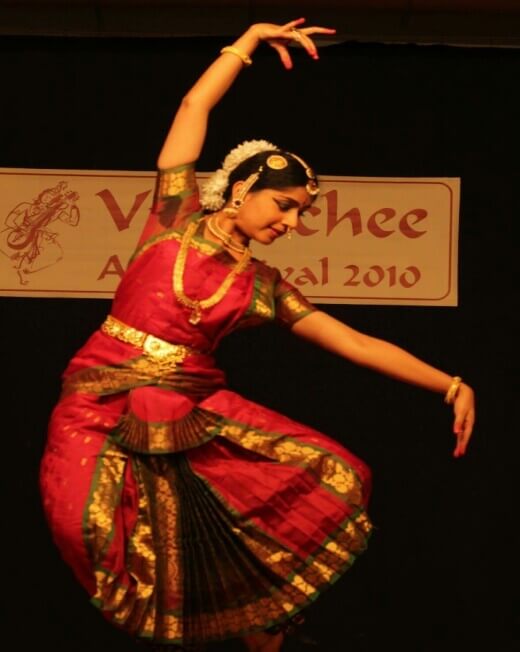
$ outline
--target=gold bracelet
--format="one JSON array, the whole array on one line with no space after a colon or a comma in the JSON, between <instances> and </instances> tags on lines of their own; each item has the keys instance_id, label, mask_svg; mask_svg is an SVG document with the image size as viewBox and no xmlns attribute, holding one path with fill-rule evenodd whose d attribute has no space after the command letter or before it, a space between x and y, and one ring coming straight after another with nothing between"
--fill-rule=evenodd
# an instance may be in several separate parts
<instances>
[{"instance_id":1,"label":"gold bracelet","mask_svg":"<svg viewBox=\"0 0 520 652\"><path fill-rule=\"evenodd\" d=\"M460 386L462 382L462 378L458 376L452 377L452 381L447 391L444 399L445 403L449 404L449 405L453 403L457 395Z\"/></svg>"},{"instance_id":2,"label":"gold bracelet","mask_svg":"<svg viewBox=\"0 0 520 652\"><path fill-rule=\"evenodd\" d=\"M250 56L236 48L232 46L226 46L220 50L220 54L229 53L233 54L238 57L239 57L245 66L248 66L252 64L252 60Z\"/></svg>"}]
</instances>

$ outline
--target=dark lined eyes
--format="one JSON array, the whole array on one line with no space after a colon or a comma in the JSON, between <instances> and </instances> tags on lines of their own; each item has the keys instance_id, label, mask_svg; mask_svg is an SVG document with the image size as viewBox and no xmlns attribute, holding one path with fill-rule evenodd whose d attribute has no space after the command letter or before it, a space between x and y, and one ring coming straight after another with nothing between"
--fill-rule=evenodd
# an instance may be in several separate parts
<instances>
[{"instance_id":1,"label":"dark lined eyes","mask_svg":"<svg viewBox=\"0 0 520 652\"><path fill-rule=\"evenodd\" d=\"M279 208L282 212L286 212L296 207L299 204L295 203L277 199L274 199ZM298 213L299 217L303 216L306 212L308 208L304 208L304 209L298 211Z\"/></svg>"},{"instance_id":2,"label":"dark lined eyes","mask_svg":"<svg viewBox=\"0 0 520 652\"><path fill-rule=\"evenodd\" d=\"M281 211L286 212L292 208L294 207L291 203L281 200L275 199L274 201L275 201Z\"/></svg>"}]
</instances>

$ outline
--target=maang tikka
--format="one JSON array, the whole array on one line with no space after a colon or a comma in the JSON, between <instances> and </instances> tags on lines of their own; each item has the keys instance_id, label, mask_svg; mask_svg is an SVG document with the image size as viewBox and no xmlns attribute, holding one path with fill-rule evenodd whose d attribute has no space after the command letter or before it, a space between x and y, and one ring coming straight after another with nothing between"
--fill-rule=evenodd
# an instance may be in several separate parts
<instances>
[{"instance_id":1,"label":"maang tikka","mask_svg":"<svg viewBox=\"0 0 520 652\"><path fill-rule=\"evenodd\" d=\"M234 217L243 205L246 196L260 176L265 166L261 165L258 170L247 178L237 194L231 201L231 205L222 209L222 212ZM316 180L316 176L312 168L300 157L288 151L289 155L301 164L305 171L308 181L305 187L306 191L313 197L317 195L320 190ZM273 170L282 170L288 166L288 161L286 157L281 154L271 154L266 161L266 165Z\"/></svg>"},{"instance_id":2,"label":"maang tikka","mask_svg":"<svg viewBox=\"0 0 520 652\"><path fill-rule=\"evenodd\" d=\"M308 181L305 187L310 196L316 196L319 192L319 187L316 180L316 176L312 168L300 157L290 152L287 153L302 165L305 171ZM288 162L286 157L280 154L274 154L269 156L266 163L270 169L277 170L282 170L288 166Z\"/></svg>"}]
</instances>

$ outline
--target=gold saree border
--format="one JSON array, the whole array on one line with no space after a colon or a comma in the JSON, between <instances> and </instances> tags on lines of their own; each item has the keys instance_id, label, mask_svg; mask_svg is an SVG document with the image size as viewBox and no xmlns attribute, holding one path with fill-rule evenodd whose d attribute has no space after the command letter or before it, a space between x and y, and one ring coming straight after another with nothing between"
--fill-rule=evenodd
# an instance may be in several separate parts
<instances>
[{"instance_id":1,"label":"gold saree border","mask_svg":"<svg viewBox=\"0 0 520 652\"><path fill-rule=\"evenodd\" d=\"M221 419L214 413L195 406L190 412L176 420L156 422L141 420L132 412L124 413L109 436L120 445L137 453L154 454L175 453L199 446L216 436L214 431Z\"/></svg>"},{"instance_id":2,"label":"gold saree border","mask_svg":"<svg viewBox=\"0 0 520 652\"><path fill-rule=\"evenodd\" d=\"M284 622L293 617L319 597L325 590L331 586L352 566L358 555L366 549L372 526L363 508L347 518L332 532L323 541L317 552L303 559L276 540L250 520L245 521L240 514L203 476L194 471L240 525L232 530L258 559L285 582L282 588L273 586L270 597L264 597L238 608L224 610L223 614L234 628L229 636L240 636L255 631L260 631Z\"/></svg>"},{"instance_id":3,"label":"gold saree border","mask_svg":"<svg viewBox=\"0 0 520 652\"><path fill-rule=\"evenodd\" d=\"M163 640L171 643L182 642L183 634L183 618L182 611L183 589L182 566L180 559L178 521L178 501L176 489L169 476L156 469L149 468L138 456L130 462L138 487L138 505L136 522L128 539L125 553L126 561L124 569L135 582L135 587L122 583L112 570L106 567L106 558L112 535L116 509L121 508L121 491L116 496L111 490L115 482L121 487L124 474L123 464L129 463L129 459L116 445L108 443L99 459L86 516L85 531L95 568L96 591L90 601L104 612L105 616L129 632L143 638ZM150 464L161 467L162 457L149 458ZM159 584L157 580L158 575L168 578L168 582ZM96 535L89 534L89 530L100 530ZM114 458L120 458L120 464L114 464ZM169 468L170 473L175 473L175 469Z\"/></svg>"},{"instance_id":4,"label":"gold saree border","mask_svg":"<svg viewBox=\"0 0 520 652\"><path fill-rule=\"evenodd\" d=\"M323 448L280 433L264 431L231 419L225 418L216 433L240 446L281 463L295 465L311 473L320 485L329 491L347 501L352 505L362 505L362 487L360 479L354 469L340 457Z\"/></svg>"}]
</instances>

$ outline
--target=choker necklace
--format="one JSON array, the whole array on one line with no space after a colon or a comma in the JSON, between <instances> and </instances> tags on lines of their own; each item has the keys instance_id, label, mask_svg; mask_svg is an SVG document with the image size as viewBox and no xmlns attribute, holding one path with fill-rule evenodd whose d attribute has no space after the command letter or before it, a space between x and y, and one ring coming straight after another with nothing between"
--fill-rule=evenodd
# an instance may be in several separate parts
<instances>
[{"instance_id":1,"label":"choker necklace","mask_svg":"<svg viewBox=\"0 0 520 652\"><path fill-rule=\"evenodd\" d=\"M223 230L218 224L217 217L213 215L206 219L206 222L208 229L212 235L218 239L227 247L235 252L243 254L250 248L237 242L232 238L230 234Z\"/></svg>"},{"instance_id":2,"label":"choker necklace","mask_svg":"<svg viewBox=\"0 0 520 652\"><path fill-rule=\"evenodd\" d=\"M202 310L212 307L222 300L234 281L236 276L245 269L249 261L251 254L249 249L245 248L241 259L237 261L213 295L201 300L192 299L185 294L183 280L189 246L191 240L199 225L198 222L192 222L187 228L182 238L179 251L175 262L173 274L173 288L176 296L181 304L190 309L191 312L188 321L192 324L197 324L201 321L202 315Z\"/></svg>"}]
</instances>

